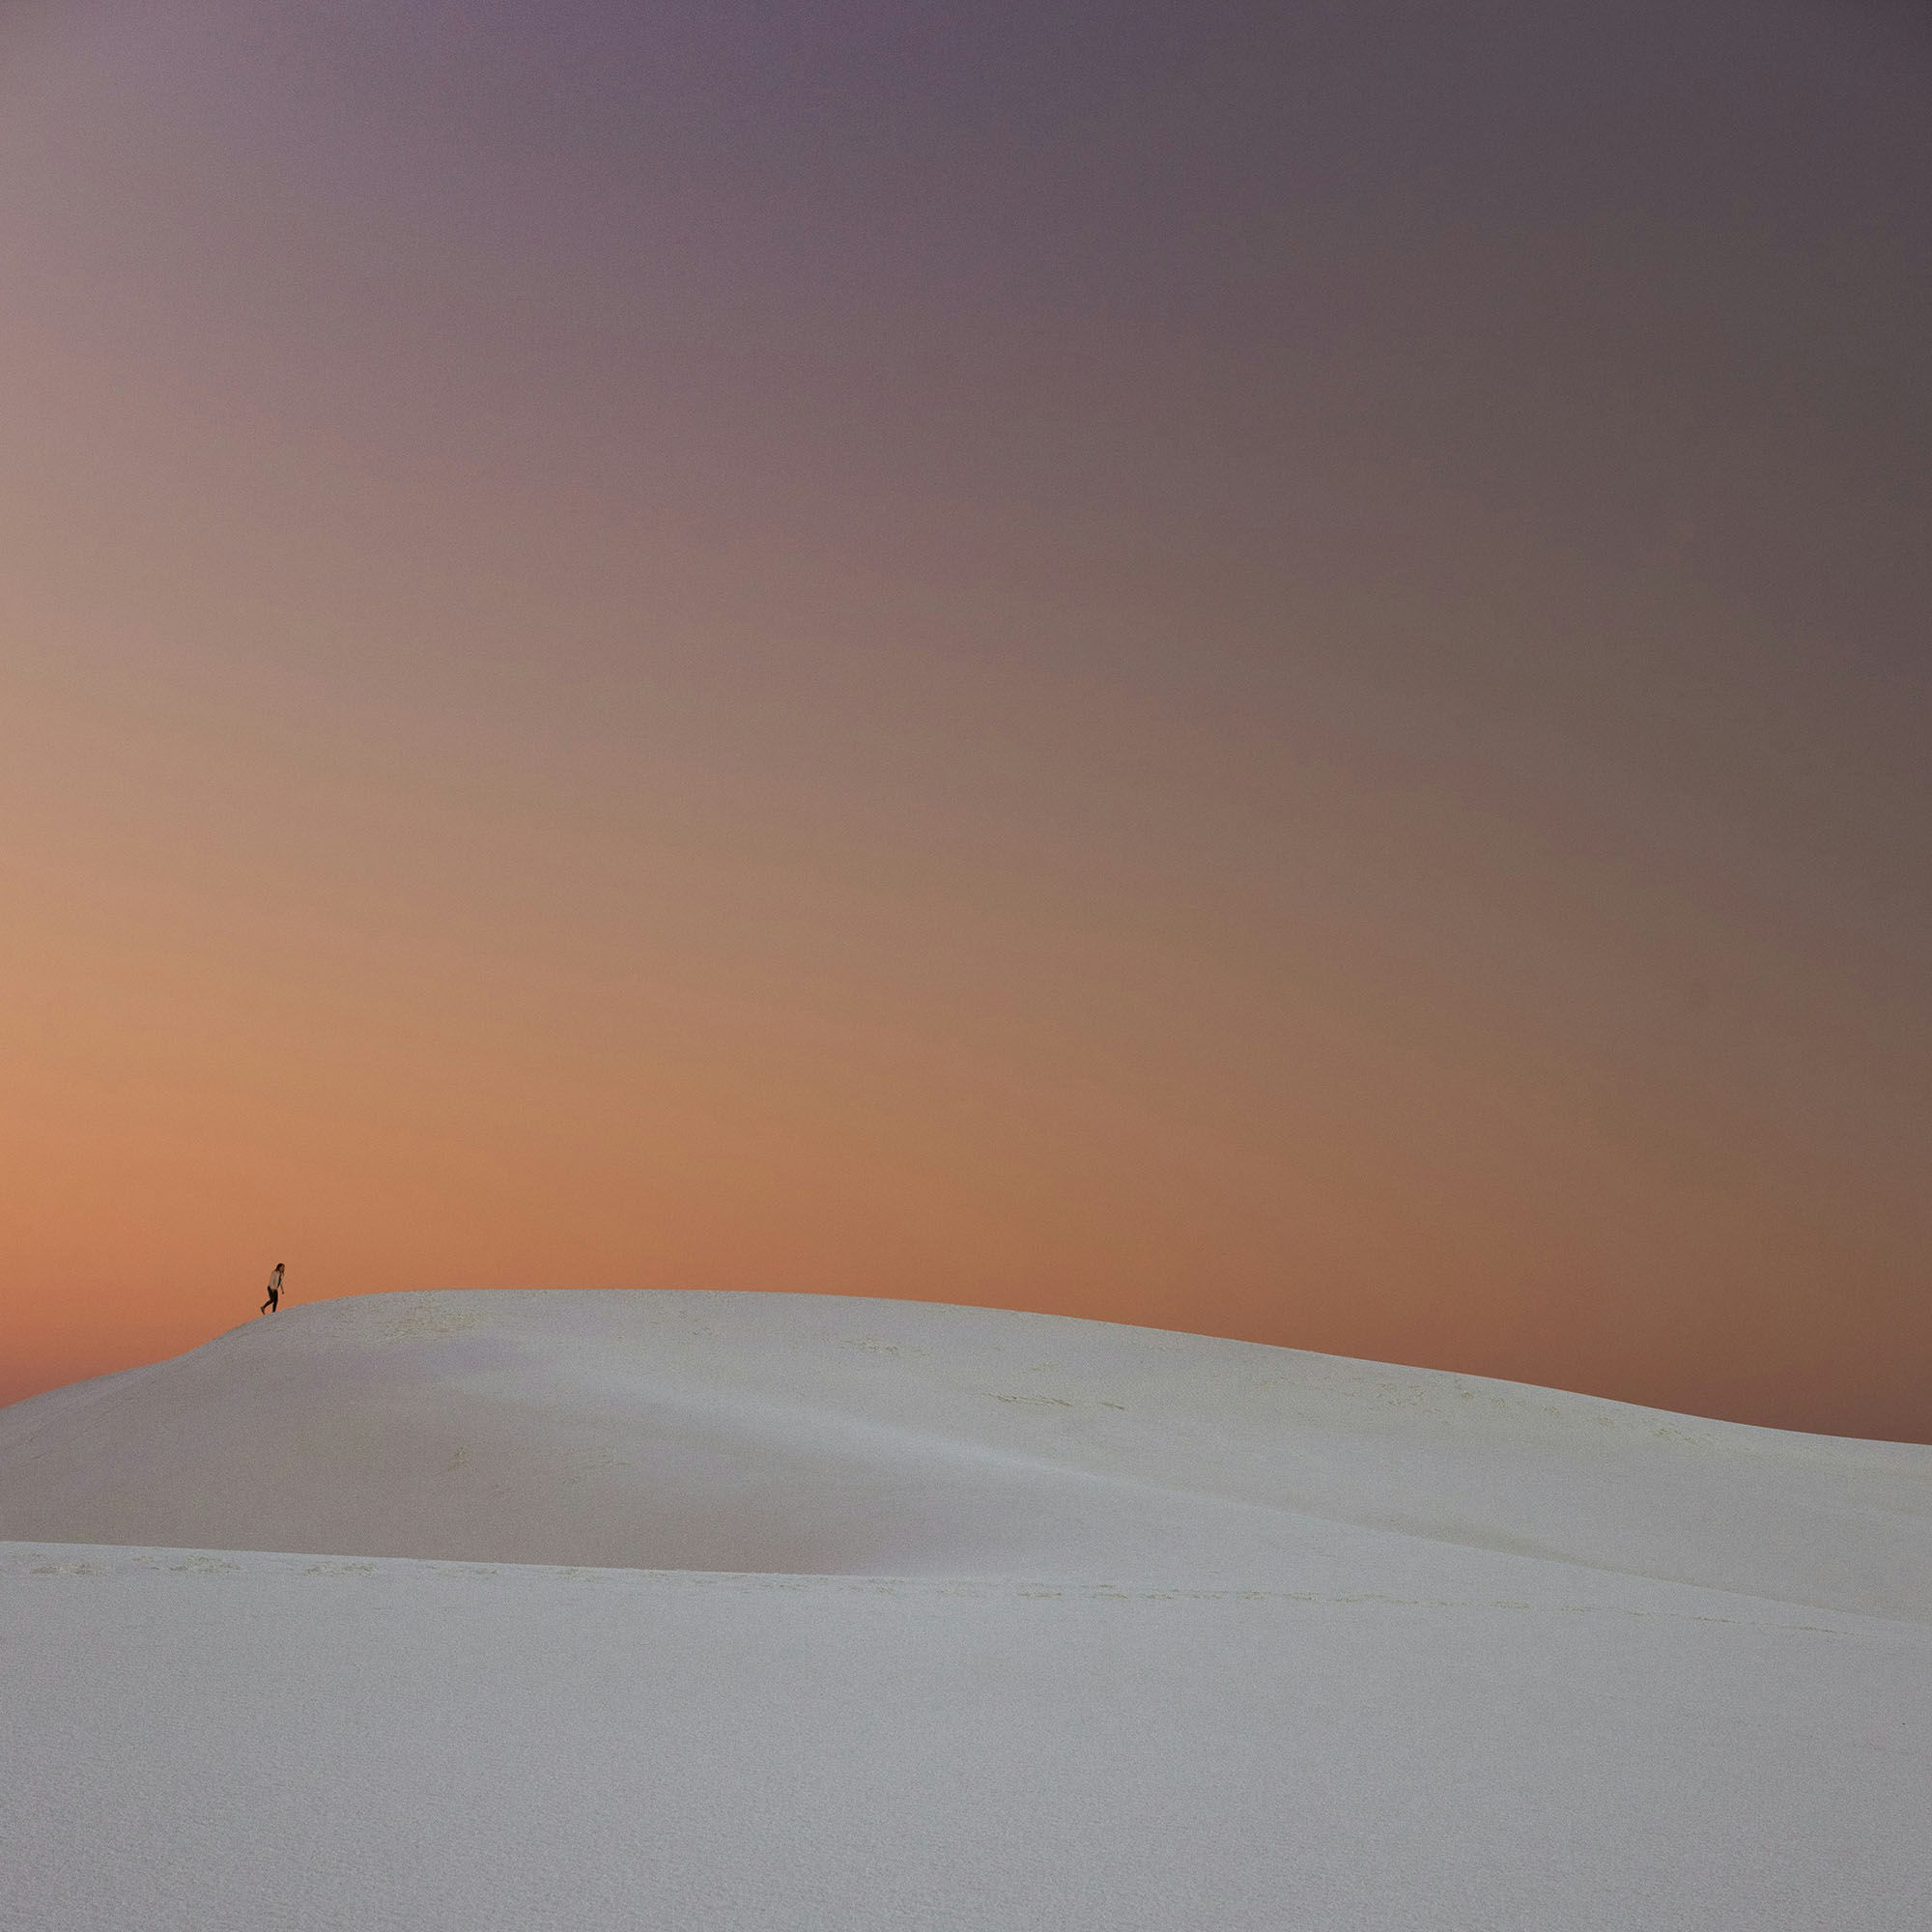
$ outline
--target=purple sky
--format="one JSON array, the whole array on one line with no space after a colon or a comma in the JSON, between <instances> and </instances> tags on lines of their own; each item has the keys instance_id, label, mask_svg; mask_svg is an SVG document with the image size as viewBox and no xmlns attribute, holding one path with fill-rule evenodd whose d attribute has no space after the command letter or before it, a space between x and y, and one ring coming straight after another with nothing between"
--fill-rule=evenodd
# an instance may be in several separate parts
<instances>
[{"instance_id":1,"label":"purple sky","mask_svg":"<svg viewBox=\"0 0 1932 1932\"><path fill-rule=\"evenodd\" d=\"M225 1272L303 1239L316 1293L451 1284L838 1288L1062 1309L1503 1374L1792 1426L1932 1437L1927 1128L1932 1126L1932 29L1909 7L1793 4L782 7L146 2L26 8L0 34L0 802L16 833L5 1039L25 1095L4 1152L25 1179L13 1264L23 1388L206 1332Z\"/></svg>"}]
</instances>

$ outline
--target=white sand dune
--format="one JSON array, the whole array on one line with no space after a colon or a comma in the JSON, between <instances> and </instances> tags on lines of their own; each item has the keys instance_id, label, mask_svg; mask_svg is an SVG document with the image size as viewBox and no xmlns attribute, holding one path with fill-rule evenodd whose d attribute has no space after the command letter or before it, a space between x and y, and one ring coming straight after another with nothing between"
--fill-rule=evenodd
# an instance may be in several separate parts
<instances>
[{"instance_id":1,"label":"white sand dune","mask_svg":"<svg viewBox=\"0 0 1932 1932\"><path fill-rule=\"evenodd\" d=\"M380 1296L284 1311L179 1359L0 1409L1 1927L1146 1927L1908 1928L1932 1921L1932 1449L1750 1430L1517 1385L1106 1324L919 1304L790 1295L560 1293Z\"/></svg>"}]
</instances>

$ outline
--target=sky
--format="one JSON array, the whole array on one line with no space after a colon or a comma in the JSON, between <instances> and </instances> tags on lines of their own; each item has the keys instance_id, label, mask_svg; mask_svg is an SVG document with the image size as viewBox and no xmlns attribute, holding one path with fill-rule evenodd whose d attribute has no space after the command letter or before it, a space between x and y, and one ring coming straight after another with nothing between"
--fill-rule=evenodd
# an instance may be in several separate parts
<instances>
[{"instance_id":1,"label":"sky","mask_svg":"<svg viewBox=\"0 0 1932 1932\"><path fill-rule=\"evenodd\" d=\"M1885 0L1279 0L1266 5L874 0L29 0L0 23L0 1401L176 1352L250 1318L277 1259L292 1300L437 1287L782 1289L1040 1309L1503 1377L1777 1427L1932 1441L1932 26Z\"/></svg>"}]
</instances>

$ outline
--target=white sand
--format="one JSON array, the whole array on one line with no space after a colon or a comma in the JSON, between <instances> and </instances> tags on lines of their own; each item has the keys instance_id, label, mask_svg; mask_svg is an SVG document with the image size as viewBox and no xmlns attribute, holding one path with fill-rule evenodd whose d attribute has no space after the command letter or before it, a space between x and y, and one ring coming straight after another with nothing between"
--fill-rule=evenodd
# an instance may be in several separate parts
<instances>
[{"instance_id":1,"label":"white sand","mask_svg":"<svg viewBox=\"0 0 1932 1932\"><path fill-rule=\"evenodd\" d=\"M1105 1324L914 1304L748 1294L447 1294L354 1300L284 1311L180 1359L0 1410L0 1927L909 1927L1909 1928L1932 1923L1932 1450L1744 1429L1524 1387Z\"/></svg>"}]
</instances>

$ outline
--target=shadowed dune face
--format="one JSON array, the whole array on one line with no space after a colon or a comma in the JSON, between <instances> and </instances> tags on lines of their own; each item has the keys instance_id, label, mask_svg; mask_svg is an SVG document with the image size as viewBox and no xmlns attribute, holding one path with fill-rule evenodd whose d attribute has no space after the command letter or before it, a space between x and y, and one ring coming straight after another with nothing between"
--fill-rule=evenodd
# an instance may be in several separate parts
<instances>
[{"instance_id":1,"label":"shadowed dune face","mask_svg":"<svg viewBox=\"0 0 1932 1932\"><path fill-rule=\"evenodd\" d=\"M1922 1616L1932 1605L1932 1450L1751 1430L1517 1385L1151 1330L934 1304L756 1294L489 1292L366 1297L283 1312L176 1359L0 1410L0 1538L679 1570L1312 1585L1350 1571L1373 1538L1383 1561L1442 1564L1445 1548L1549 1558L1882 1614Z\"/></svg>"}]
</instances>

